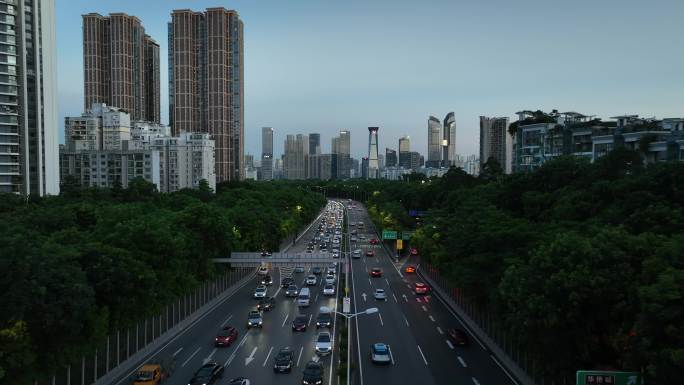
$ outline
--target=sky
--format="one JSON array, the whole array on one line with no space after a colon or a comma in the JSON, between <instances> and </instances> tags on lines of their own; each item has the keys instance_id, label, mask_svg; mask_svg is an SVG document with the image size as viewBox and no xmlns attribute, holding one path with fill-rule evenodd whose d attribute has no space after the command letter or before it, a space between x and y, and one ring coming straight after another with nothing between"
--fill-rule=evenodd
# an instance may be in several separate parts
<instances>
[{"instance_id":1,"label":"sky","mask_svg":"<svg viewBox=\"0 0 684 385\"><path fill-rule=\"evenodd\" d=\"M414 1L392 0L184 0L57 0L58 89L60 118L82 114L83 105L82 14L124 12L140 18L147 32L161 45L162 122L168 123L167 23L172 9L201 10L219 5L237 11L244 23L245 103L245 153L261 154L261 126L273 126L275 154L281 153L286 134L320 132L323 152L330 152L331 138L343 129L351 131L352 157L367 156L368 126L379 126L379 149L397 148L399 136L410 135L412 151L427 153L427 120L431 114L442 120L447 113L454 110L457 123L457 153L474 154L479 152L479 115L516 117L514 112L525 109L575 111L604 118L627 113L660 117L684 117L684 0L432 0Z\"/></svg>"}]
</instances>

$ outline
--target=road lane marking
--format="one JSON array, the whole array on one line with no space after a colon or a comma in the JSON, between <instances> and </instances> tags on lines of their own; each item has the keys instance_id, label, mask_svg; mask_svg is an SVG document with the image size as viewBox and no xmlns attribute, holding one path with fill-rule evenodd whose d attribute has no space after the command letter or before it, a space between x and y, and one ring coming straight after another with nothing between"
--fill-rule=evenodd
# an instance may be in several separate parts
<instances>
[{"instance_id":1,"label":"road lane marking","mask_svg":"<svg viewBox=\"0 0 684 385\"><path fill-rule=\"evenodd\" d=\"M382 327L383 326L384 326L383 320L381 314L382 313L378 313L380 322Z\"/></svg>"},{"instance_id":2,"label":"road lane marking","mask_svg":"<svg viewBox=\"0 0 684 385\"><path fill-rule=\"evenodd\" d=\"M429 319L433 322L436 322L433 316L431 315L429 315Z\"/></svg>"},{"instance_id":3,"label":"road lane marking","mask_svg":"<svg viewBox=\"0 0 684 385\"><path fill-rule=\"evenodd\" d=\"M310 314L309 321L308 322L308 326L310 326L312 318L312 315L314 314Z\"/></svg>"},{"instance_id":4,"label":"road lane marking","mask_svg":"<svg viewBox=\"0 0 684 385\"><path fill-rule=\"evenodd\" d=\"M461 364L464 368L468 366L466 364L465 361L461 358L463 357L457 356L457 358Z\"/></svg>"},{"instance_id":5,"label":"road lane marking","mask_svg":"<svg viewBox=\"0 0 684 385\"><path fill-rule=\"evenodd\" d=\"M395 301L395 303L399 303L398 302L397 298L394 293L392 293L393 297Z\"/></svg>"},{"instance_id":6,"label":"road lane marking","mask_svg":"<svg viewBox=\"0 0 684 385\"><path fill-rule=\"evenodd\" d=\"M406 324L407 328L409 325L409 323L406 317L404 315L404 320Z\"/></svg>"},{"instance_id":7,"label":"road lane marking","mask_svg":"<svg viewBox=\"0 0 684 385\"><path fill-rule=\"evenodd\" d=\"M266 357L266 360L265 358L263 365L262 363L262 367L265 367L267 362L268 362L268 360L274 348L272 347L271 347Z\"/></svg>"},{"instance_id":8,"label":"road lane marking","mask_svg":"<svg viewBox=\"0 0 684 385\"><path fill-rule=\"evenodd\" d=\"M407 286L407 288L411 289L411 285L409 284L405 285Z\"/></svg>"},{"instance_id":9,"label":"road lane marking","mask_svg":"<svg viewBox=\"0 0 684 385\"><path fill-rule=\"evenodd\" d=\"M446 342L450 349L454 350L454 347L452 343L448 340L446 340Z\"/></svg>"},{"instance_id":10,"label":"road lane marking","mask_svg":"<svg viewBox=\"0 0 684 385\"><path fill-rule=\"evenodd\" d=\"M480 384L475 377L472 377L472 379L475 385L480 385Z\"/></svg>"},{"instance_id":11,"label":"road lane marking","mask_svg":"<svg viewBox=\"0 0 684 385\"><path fill-rule=\"evenodd\" d=\"M216 352L217 350L217 348L214 348L212 352L210 354L206 359L207 360L211 360L211 359Z\"/></svg>"},{"instance_id":12,"label":"road lane marking","mask_svg":"<svg viewBox=\"0 0 684 385\"><path fill-rule=\"evenodd\" d=\"M231 365L230 364L235 357L238 350L244 343L246 340L248 334L249 334L249 330L243 337L242 339L224 365L225 366Z\"/></svg>"},{"instance_id":13,"label":"road lane marking","mask_svg":"<svg viewBox=\"0 0 684 385\"><path fill-rule=\"evenodd\" d=\"M395 363L392 352L390 345L388 343L387 347L388 345L388 350L389 352L392 365L395 365Z\"/></svg>"},{"instance_id":14,"label":"road lane marking","mask_svg":"<svg viewBox=\"0 0 684 385\"><path fill-rule=\"evenodd\" d=\"M436 328L439 334L441 335L445 334L444 333L440 327L438 325Z\"/></svg>"},{"instance_id":15,"label":"road lane marking","mask_svg":"<svg viewBox=\"0 0 684 385\"><path fill-rule=\"evenodd\" d=\"M196 351L189 356L182 364L181 367L183 367L198 353L201 349L201 347L198 347Z\"/></svg>"},{"instance_id":16,"label":"road lane marking","mask_svg":"<svg viewBox=\"0 0 684 385\"><path fill-rule=\"evenodd\" d=\"M174 354L173 352L173 357L177 356L183 349L183 347L179 348Z\"/></svg>"},{"instance_id":17,"label":"road lane marking","mask_svg":"<svg viewBox=\"0 0 684 385\"><path fill-rule=\"evenodd\" d=\"M370 278L368 278L369 284L371 287L372 285L372 283Z\"/></svg>"},{"instance_id":18,"label":"road lane marking","mask_svg":"<svg viewBox=\"0 0 684 385\"><path fill-rule=\"evenodd\" d=\"M282 288L282 287L279 286L276 292L273 296L274 300L277 297Z\"/></svg>"},{"instance_id":19,"label":"road lane marking","mask_svg":"<svg viewBox=\"0 0 684 385\"><path fill-rule=\"evenodd\" d=\"M494 356L490 354L490 356L492 359L501 369L509 378L513 384L518 385L518 383L509 373Z\"/></svg>"},{"instance_id":20,"label":"road lane marking","mask_svg":"<svg viewBox=\"0 0 684 385\"><path fill-rule=\"evenodd\" d=\"M388 286L390 286L390 284L387 278L385 278L385 280Z\"/></svg>"},{"instance_id":21,"label":"road lane marking","mask_svg":"<svg viewBox=\"0 0 684 385\"><path fill-rule=\"evenodd\" d=\"M245 360L245 366L247 366L255 359L254 356L258 348L258 347L255 346L252 351L250 355L251 356L246 357Z\"/></svg>"},{"instance_id":22,"label":"road lane marking","mask_svg":"<svg viewBox=\"0 0 684 385\"><path fill-rule=\"evenodd\" d=\"M300 349L300 351L298 357L296 366L299 367L300 361L303 351L303 345Z\"/></svg>"},{"instance_id":23,"label":"road lane marking","mask_svg":"<svg viewBox=\"0 0 684 385\"><path fill-rule=\"evenodd\" d=\"M221 325L221 327L224 327L233 316L232 313L230 316L226 318L226 319Z\"/></svg>"},{"instance_id":24,"label":"road lane marking","mask_svg":"<svg viewBox=\"0 0 684 385\"><path fill-rule=\"evenodd\" d=\"M420 346L418 344L417 347L422 357L425 364L426 365L428 365L428 363L424 355Z\"/></svg>"},{"instance_id":25,"label":"road lane marking","mask_svg":"<svg viewBox=\"0 0 684 385\"><path fill-rule=\"evenodd\" d=\"M286 316L281 326L282 327L284 327L287 320L289 316L289 314L286 314Z\"/></svg>"},{"instance_id":26,"label":"road lane marking","mask_svg":"<svg viewBox=\"0 0 684 385\"><path fill-rule=\"evenodd\" d=\"M426 312L427 312L427 309L425 305L422 305L422 310Z\"/></svg>"},{"instance_id":27,"label":"road lane marking","mask_svg":"<svg viewBox=\"0 0 684 385\"><path fill-rule=\"evenodd\" d=\"M420 303L422 302L420 297L416 297L416 301Z\"/></svg>"},{"instance_id":28,"label":"road lane marking","mask_svg":"<svg viewBox=\"0 0 684 385\"><path fill-rule=\"evenodd\" d=\"M318 300L318 298L319 294L317 293L315 297L314 302L315 304Z\"/></svg>"},{"instance_id":29,"label":"road lane marking","mask_svg":"<svg viewBox=\"0 0 684 385\"><path fill-rule=\"evenodd\" d=\"M404 294L402 294L403 298L404 298L405 302L408 302L407 296Z\"/></svg>"}]
</instances>

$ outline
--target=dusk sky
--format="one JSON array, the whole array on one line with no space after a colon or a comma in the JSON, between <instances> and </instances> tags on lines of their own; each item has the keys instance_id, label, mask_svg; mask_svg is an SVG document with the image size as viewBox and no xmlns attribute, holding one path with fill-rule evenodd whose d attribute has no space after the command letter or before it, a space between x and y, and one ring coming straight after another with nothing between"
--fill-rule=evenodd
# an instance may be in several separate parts
<instances>
[{"instance_id":1,"label":"dusk sky","mask_svg":"<svg viewBox=\"0 0 684 385\"><path fill-rule=\"evenodd\" d=\"M684 1L680 0L450 0L412 1L390 0L236 0L232 1L124 0L57 0L58 85L60 117L81 114L83 105L82 13L124 12L140 18L146 30L161 46L162 122L168 123L167 23L172 9L188 8L196 10L219 6L237 10L245 26L245 153L260 154L261 126L275 127L274 149L279 156L286 134L321 132L323 152L330 152L330 139L341 129L351 129L353 156L359 158L367 152L368 126L379 126L380 153L387 147L396 149L399 136L409 134L413 150L426 154L428 115L442 119L450 110L456 113L458 154L475 154L479 148L479 115L512 117L520 109L575 111L604 118L625 113L660 117L684 117ZM63 143L63 122L59 134Z\"/></svg>"}]
</instances>

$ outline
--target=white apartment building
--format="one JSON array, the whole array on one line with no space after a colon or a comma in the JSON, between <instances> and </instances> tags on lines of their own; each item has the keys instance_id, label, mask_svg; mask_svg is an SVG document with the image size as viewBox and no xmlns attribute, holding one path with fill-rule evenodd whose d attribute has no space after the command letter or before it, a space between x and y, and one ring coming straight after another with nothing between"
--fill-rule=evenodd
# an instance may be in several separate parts
<instances>
[{"instance_id":1,"label":"white apartment building","mask_svg":"<svg viewBox=\"0 0 684 385\"><path fill-rule=\"evenodd\" d=\"M216 191L216 183L214 142L207 133L181 133L179 137L161 137L155 138L149 148L159 152L161 181L158 189L163 192L172 192L187 188L198 188L201 180L206 180L212 190Z\"/></svg>"}]
</instances>

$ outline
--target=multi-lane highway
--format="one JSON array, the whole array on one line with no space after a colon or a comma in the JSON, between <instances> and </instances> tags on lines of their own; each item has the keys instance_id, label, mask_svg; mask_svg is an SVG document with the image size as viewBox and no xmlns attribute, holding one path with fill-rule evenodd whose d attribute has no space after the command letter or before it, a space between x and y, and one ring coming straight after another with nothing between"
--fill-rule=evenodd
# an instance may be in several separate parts
<instances>
[{"instance_id":1,"label":"multi-lane highway","mask_svg":"<svg viewBox=\"0 0 684 385\"><path fill-rule=\"evenodd\" d=\"M344 254L338 261L351 261L350 281L353 313L372 307L380 308L378 313L353 317L351 325L351 357L354 369L351 379L353 384L470 384L495 385L515 383L500 365L471 334L469 347L455 347L446 334L449 328L466 329L451 312L435 295L415 295L412 285L420 279L414 274L404 273L405 264L418 264L417 257L400 262L394 261L381 245L371 245L370 240L379 238L368 215L360 202L345 202L348 228L343 230L343 250L362 249L362 254L358 259ZM274 297L276 306L272 311L263 311L263 327L248 329L246 316L259 302L252 297L261 277L256 275L233 294L156 352L146 362L154 362L169 357L175 358L175 371L166 383L170 385L187 384L197 369L210 360L223 365L225 373L219 384L226 384L230 378L248 377L252 384L301 384L303 367L311 360L320 361L324 368L323 384L337 384L335 373L338 359L336 348L331 355L318 357L313 349L318 331L314 324L322 306L337 310L338 294L344 291L344 282L335 281L335 296L324 296L322 279L326 274L319 275L316 286L311 286L311 305L299 308L295 298L287 297L279 284L282 277L291 276L299 288L305 287L305 281L313 266L305 266L304 273L295 273L292 269L270 266L269 273L274 280L266 295ZM320 233L319 225L331 217L323 213L288 249L288 253L304 253L312 239ZM292 373L273 373L275 355L285 346L294 352ZM371 364L371 345L380 342L390 346L391 363L385 367ZM227 347L215 347L214 339L221 329L228 325L236 327L239 333L236 341ZM305 332L292 331L292 322L300 314L308 321ZM387 301L374 299L375 289L385 289ZM342 203L331 201L328 206L330 212L342 211ZM375 267L382 269L382 277L371 277L370 271ZM113 383L128 384L132 371ZM329 330L334 337L337 325L333 324ZM365 256L367 250L374 250L375 256ZM320 251L318 241L315 252Z\"/></svg>"},{"instance_id":2,"label":"multi-lane highway","mask_svg":"<svg viewBox=\"0 0 684 385\"><path fill-rule=\"evenodd\" d=\"M449 339L446 333L449 328L466 329L435 295L415 295L414 284L420 280L415 274L405 273L405 266L409 264L415 265L419 262L416 257L398 263L379 245L371 245L369 240L379 238L367 213L360 203L356 202L346 206L356 206L348 209L348 224L364 223L362 229L357 225L349 228L351 233L355 228L357 241L351 244L351 249L362 249L361 258L352 258L353 303L360 309L374 305L381 309L377 315L358 318L354 324L358 333L356 365L359 369L355 373L355 383L365 385L388 383L453 384L498 385L515 383L501 366L473 336L469 335L471 343L466 347L456 347ZM388 344L392 353L392 364L387 367L373 365L370 360L370 346L377 341ZM375 301L372 293L379 288L385 290L387 301ZM370 271L374 266L382 269L382 277L370 277ZM368 257L364 254L368 250L373 250L376 256Z\"/></svg>"}]
</instances>

